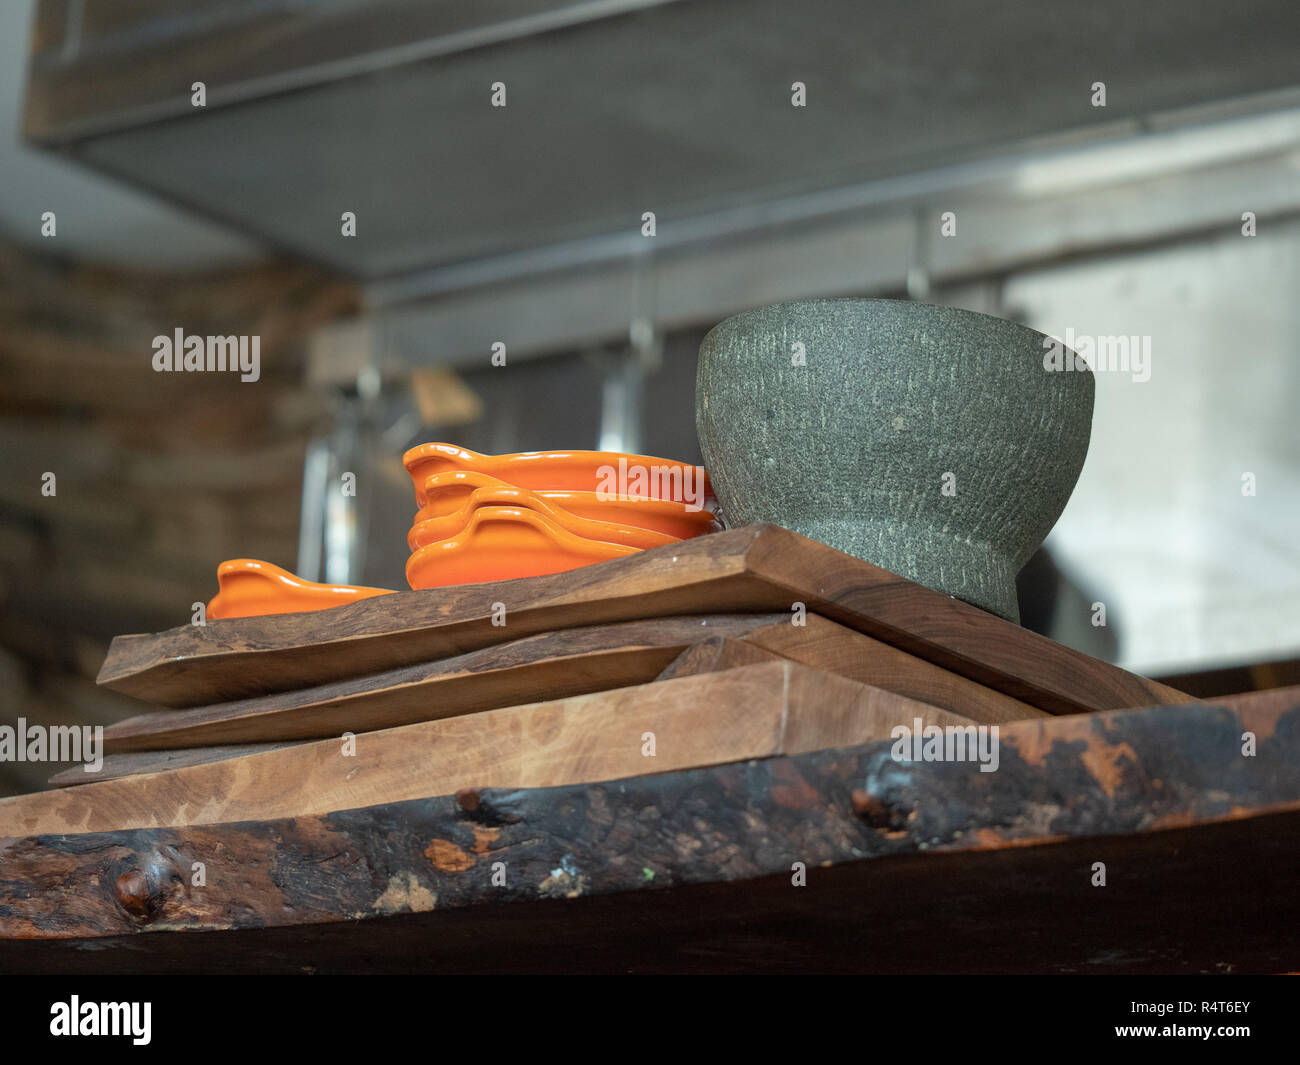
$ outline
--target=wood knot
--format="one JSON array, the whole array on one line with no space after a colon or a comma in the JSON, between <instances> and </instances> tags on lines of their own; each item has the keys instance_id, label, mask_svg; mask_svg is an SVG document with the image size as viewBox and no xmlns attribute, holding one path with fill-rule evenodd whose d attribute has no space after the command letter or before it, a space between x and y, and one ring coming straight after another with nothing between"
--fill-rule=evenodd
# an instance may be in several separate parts
<instances>
[{"instance_id":1,"label":"wood knot","mask_svg":"<svg viewBox=\"0 0 1300 1065\"><path fill-rule=\"evenodd\" d=\"M462 812L463 819L473 823L490 826L498 826L515 823L521 819L519 814L511 808L514 801L514 796L502 797L500 792L489 791L485 795L483 789L471 787L459 790L455 794L455 799Z\"/></svg>"},{"instance_id":2,"label":"wood knot","mask_svg":"<svg viewBox=\"0 0 1300 1065\"><path fill-rule=\"evenodd\" d=\"M855 813L876 828L881 829L894 827L894 814L886 804L877 796L862 789L854 789L851 794L852 807Z\"/></svg>"},{"instance_id":3,"label":"wood knot","mask_svg":"<svg viewBox=\"0 0 1300 1065\"><path fill-rule=\"evenodd\" d=\"M139 870L133 870L119 876L115 883L115 897L120 906L129 914L138 919L147 920L156 914L162 900L160 894L151 890L147 876Z\"/></svg>"}]
</instances>

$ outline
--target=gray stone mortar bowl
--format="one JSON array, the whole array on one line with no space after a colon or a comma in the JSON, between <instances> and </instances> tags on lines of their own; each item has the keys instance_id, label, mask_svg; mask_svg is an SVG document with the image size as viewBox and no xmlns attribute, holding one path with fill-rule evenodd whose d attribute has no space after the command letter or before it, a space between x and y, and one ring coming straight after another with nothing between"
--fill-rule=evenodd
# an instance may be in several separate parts
<instances>
[{"instance_id":1,"label":"gray stone mortar bowl","mask_svg":"<svg viewBox=\"0 0 1300 1065\"><path fill-rule=\"evenodd\" d=\"M1088 369L1045 369L1046 337L1028 327L980 313L906 301L865 299L818 299L777 304L737 314L711 329L701 344L697 377L696 422L705 464L725 516L731 524L777 524L1018 623L1015 576L1052 527L1068 500L1087 454L1094 398L1094 379Z\"/></svg>"}]
</instances>

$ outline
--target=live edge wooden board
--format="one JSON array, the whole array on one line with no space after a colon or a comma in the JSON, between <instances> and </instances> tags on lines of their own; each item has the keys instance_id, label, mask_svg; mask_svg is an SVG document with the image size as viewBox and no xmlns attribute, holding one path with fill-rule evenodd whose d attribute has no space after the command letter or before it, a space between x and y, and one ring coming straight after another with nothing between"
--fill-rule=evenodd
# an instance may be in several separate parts
<instances>
[{"instance_id":1,"label":"live edge wooden board","mask_svg":"<svg viewBox=\"0 0 1300 1065\"><path fill-rule=\"evenodd\" d=\"M650 682L689 646L709 638L732 638L779 657L821 669L954 712L981 723L997 723L1041 715L1043 711L812 613L796 626L788 613L675 617L562 630L495 645L455 657L293 691L180 710L149 713L117 723L104 731L105 749L111 753L333 737L347 731L368 731L548 699L555 699Z\"/></svg>"},{"instance_id":2,"label":"live edge wooden board","mask_svg":"<svg viewBox=\"0 0 1300 1065\"><path fill-rule=\"evenodd\" d=\"M1038 636L971 606L785 530L769 526L750 526L662 547L562 574L516 581L394 594L319 613L229 620L114 640L99 681L118 691L168 706L188 707L313 686L463 654L496 644L554 630L698 613L791 612L795 604L1044 711L1057 714L1186 702L1184 695Z\"/></svg>"},{"instance_id":3,"label":"live edge wooden board","mask_svg":"<svg viewBox=\"0 0 1300 1065\"><path fill-rule=\"evenodd\" d=\"M610 779L643 773L833 747L887 738L894 726L969 724L968 719L899 695L787 661L774 660L740 668L367 732L348 740L336 738L158 772L0 799L0 837L72 833L310 815L346 808L399 801L472 786L529 787Z\"/></svg>"},{"instance_id":4,"label":"live edge wooden board","mask_svg":"<svg viewBox=\"0 0 1300 1065\"><path fill-rule=\"evenodd\" d=\"M886 742L622 779L542 788L471 789L450 795L303 817L0 840L0 972L238 972L906 972L1222 973L1295 971L1300 964L1300 771L1300 695L1291 698L1042 718L1002 726L999 771L983 774L972 762L896 762ZM206 884L194 886L194 862L206 867ZM1256 738L1254 755L1243 757L1242 736ZM1098 862L1106 867L1106 887L1095 886Z\"/></svg>"}]
</instances>

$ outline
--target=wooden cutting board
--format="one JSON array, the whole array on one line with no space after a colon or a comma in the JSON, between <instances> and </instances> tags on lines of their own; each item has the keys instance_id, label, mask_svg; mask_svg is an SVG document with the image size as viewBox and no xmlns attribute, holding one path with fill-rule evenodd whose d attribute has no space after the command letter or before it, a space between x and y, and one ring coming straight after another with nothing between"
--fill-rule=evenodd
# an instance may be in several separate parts
<instances>
[{"instance_id":1,"label":"wooden cutting board","mask_svg":"<svg viewBox=\"0 0 1300 1065\"><path fill-rule=\"evenodd\" d=\"M783 614L714 614L627 622L547 632L449 658L301 689L205 706L140 715L106 727L104 737L105 750L110 753L229 744L316 739L377 730L507 706L543 701L650 682L686 647L710 635L740 637L756 629L790 625Z\"/></svg>"},{"instance_id":2,"label":"wooden cutting board","mask_svg":"<svg viewBox=\"0 0 1300 1065\"><path fill-rule=\"evenodd\" d=\"M796 624L784 613L666 618L556 631L486 648L462 656L300 690L206 706L144 714L107 727L104 734L105 750L111 753L322 738L379 729L524 703L622 687L653 680L678 655L701 635L745 641L769 657L778 656L929 703L986 724L1036 717L1044 712L817 615L806 615Z\"/></svg>"},{"instance_id":3,"label":"wooden cutting board","mask_svg":"<svg viewBox=\"0 0 1300 1065\"><path fill-rule=\"evenodd\" d=\"M0 800L0 838L304 816L484 787L540 787L658 773L676 769L834 747L888 738L897 724L967 724L964 718L922 703L790 662L776 661L724 671L356 735L353 755L339 739L300 744L238 758Z\"/></svg>"},{"instance_id":4,"label":"wooden cutting board","mask_svg":"<svg viewBox=\"0 0 1300 1065\"><path fill-rule=\"evenodd\" d=\"M761 626L734 638L752 647L894 693L911 697L982 723L992 724L1045 716L1047 712L851 628L815 614L807 614L798 625L787 619L784 624ZM728 634L716 633L717 638L726 638Z\"/></svg>"},{"instance_id":5,"label":"wooden cutting board","mask_svg":"<svg viewBox=\"0 0 1300 1065\"><path fill-rule=\"evenodd\" d=\"M770 526L752 526L705 536L561 574L516 581L398 593L323 612L227 620L114 639L98 680L113 689L168 706L190 706L300 688L439 659L550 630L702 612L792 611L796 603L911 654L1054 714L1191 702L1187 696L1056 643L978 609L788 531Z\"/></svg>"},{"instance_id":6,"label":"wooden cutting board","mask_svg":"<svg viewBox=\"0 0 1300 1065\"><path fill-rule=\"evenodd\" d=\"M744 665L750 665L778 660L781 656L746 642L718 637L714 637L688 647L658 675L658 680L667 680L683 677L718 672Z\"/></svg>"},{"instance_id":7,"label":"wooden cutting board","mask_svg":"<svg viewBox=\"0 0 1300 1065\"><path fill-rule=\"evenodd\" d=\"M49 778L49 785L56 787L74 787L108 780L240 757L251 754L259 753L289 745L282 743L260 743L243 745L205 747L112 754L104 755L96 773L86 773L81 765L65 769Z\"/></svg>"}]
</instances>

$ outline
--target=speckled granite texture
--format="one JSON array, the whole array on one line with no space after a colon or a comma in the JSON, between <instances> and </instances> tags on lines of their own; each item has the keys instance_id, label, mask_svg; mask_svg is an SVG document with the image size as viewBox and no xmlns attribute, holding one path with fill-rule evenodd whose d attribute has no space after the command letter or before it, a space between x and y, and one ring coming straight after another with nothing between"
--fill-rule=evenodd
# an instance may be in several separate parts
<instances>
[{"instance_id":1,"label":"speckled granite texture","mask_svg":"<svg viewBox=\"0 0 1300 1065\"><path fill-rule=\"evenodd\" d=\"M739 314L712 328L700 347L695 418L705 463L724 513L733 525L763 522L780 525L1018 622L1014 577L1057 520L1071 493L1087 453L1095 386L1090 370L1045 370L1044 335L1019 324L973 312L905 301L837 299L787 302Z\"/></svg>"}]
</instances>

